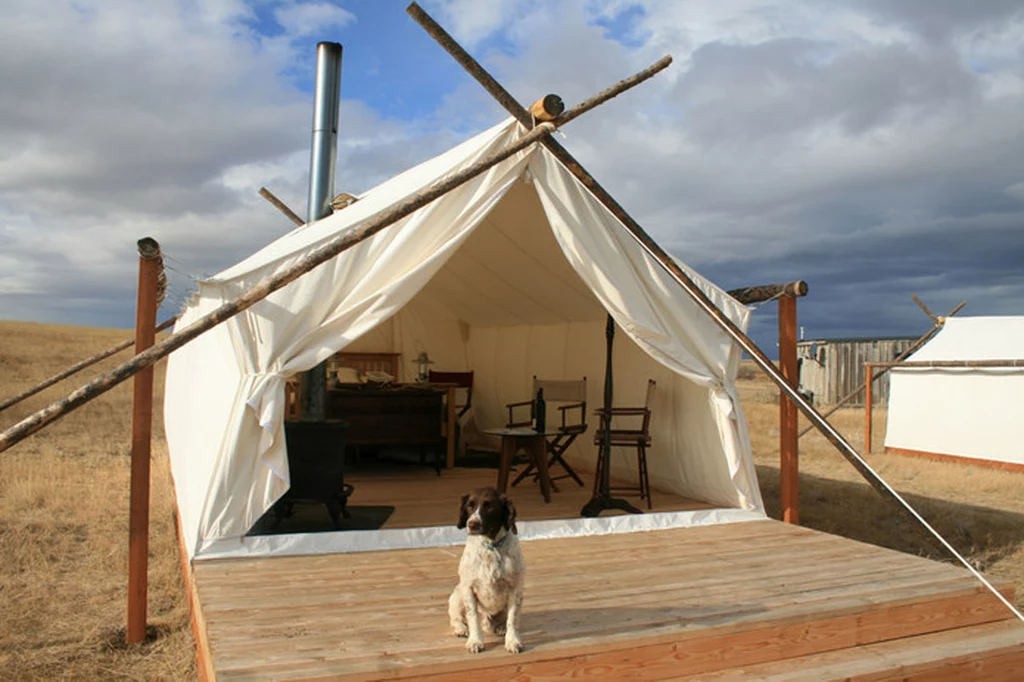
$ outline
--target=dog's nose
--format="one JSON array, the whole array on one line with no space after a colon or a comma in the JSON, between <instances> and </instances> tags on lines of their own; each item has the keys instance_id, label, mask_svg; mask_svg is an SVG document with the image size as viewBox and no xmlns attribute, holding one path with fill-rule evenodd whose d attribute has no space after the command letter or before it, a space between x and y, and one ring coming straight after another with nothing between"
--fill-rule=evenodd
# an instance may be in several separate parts
<instances>
[{"instance_id":1,"label":"dog's nose","mask_svg":"<svg viewBox=\"0 0 1024 682\"><path fill-rule=\"evenodd\" d=\"M472 519L468 522L467 527L470 532L476 533L480 531L482 527L481 521L476 519Z\"/></svg>"}]
</instances>

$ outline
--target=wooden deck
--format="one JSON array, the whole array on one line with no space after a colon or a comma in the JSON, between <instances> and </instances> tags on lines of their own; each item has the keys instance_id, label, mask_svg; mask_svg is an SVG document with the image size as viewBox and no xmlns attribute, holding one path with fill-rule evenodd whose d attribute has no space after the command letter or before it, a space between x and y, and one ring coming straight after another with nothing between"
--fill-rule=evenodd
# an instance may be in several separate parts
<instances>
[{"instance_id":1,"label":"wooden deck","mask_svg":"<svg viewBox=\"0 0 1024 682\"><path fill-rule=\"evenodd\" d=\"M448 630L445 602L455 582L459 548L431 548L350 554L197 561L189 579L199 607L195 612L204 675L224 680L373 679L497 680L602 679L857 679L1024 679L1024 626L962 569L774 521L764 521L614 535L524 542L528 574L521 634L527 650L516 657L503 651L499 638L488 638L484 653L471 656ZM448 503L437 513L450 523Z\"/></svg>"}]
</instances>

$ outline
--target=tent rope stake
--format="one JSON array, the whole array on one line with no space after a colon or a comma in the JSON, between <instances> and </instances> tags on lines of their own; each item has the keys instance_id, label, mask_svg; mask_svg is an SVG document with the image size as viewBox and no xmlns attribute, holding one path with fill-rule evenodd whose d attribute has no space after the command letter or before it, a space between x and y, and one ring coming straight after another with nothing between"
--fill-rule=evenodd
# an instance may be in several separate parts
<instances>
[{"instance_id":1,"label":"tent rope stake","mask_svg":"<svg viewBox=\"0 0 1024 682\"><path fill-rule=\"evenodd\" d=\"M261 281L235 299L226 303L125 363L92 381L0 433L0 453L16 443L151 365L205 332L249 307L318 266L405 217L513 155L548 138L557 128L552 122L544 122L533 128L517 141L405 199L363 224L345 231L284 270ZM600 95L602 102L642 82L635 78L622 81ZM569 121L600 103L591 98L564 113L563 119Z\"/></svg>"},{"instance_id":2,"label":"tent rope stake","mask_svg":"<svg viewBox=\"0 0 1024 682\"><path fill-rule=\"evenodd\" d=\"M901 512L909 513L1006 606L1023 622L1024 616L870 466L845 439L786 379L759 347L722 312L700 288L558 141L547 136L541 142L616 218L645 251L661 265L689 296L736 344L740 346L853 466L883 497L895 503ZM531 120L530 114L491 76L414 2L407 10L457 61L515 117L527 126Z\"/></svg>"}]
</instances>

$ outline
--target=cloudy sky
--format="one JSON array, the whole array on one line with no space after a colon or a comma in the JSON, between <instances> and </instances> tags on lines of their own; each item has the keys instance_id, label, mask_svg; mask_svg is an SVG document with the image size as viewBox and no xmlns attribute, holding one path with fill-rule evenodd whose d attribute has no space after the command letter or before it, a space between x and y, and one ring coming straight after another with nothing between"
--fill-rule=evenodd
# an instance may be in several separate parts
<instances>
[{"instance_id":1,"label":"cloudy sky","mask_svg":"<svg viewBox=\"0 0 1024 682\"><path fill-rule=\"evenodd\" d=\"M1020 0L710 0L672 1L429 0L420 3L525 104L554 91L570 106L670 53L675 63L651 81L567 126L563 142L662 245L725 288L798 279L809 281L811 294L798 307L807 337L921 334L931 325L909 296L916 294L940 315L967 299L966 315L1024 314L1024 10ZM155 236L168 254L173 286L160 319L175 313L193 278L220 271L292 228L256 191L264 185L305 216L315 44L324 39L344 44L338 191L360 192L504 118L505 114L405 12L406 0L275 1L271 0L4 0L0 19L0 318L130 328L133 320L137 238ZM753 335L773 354L776 309L772 303L755 315Z\"/></svg>"}]
</instances>

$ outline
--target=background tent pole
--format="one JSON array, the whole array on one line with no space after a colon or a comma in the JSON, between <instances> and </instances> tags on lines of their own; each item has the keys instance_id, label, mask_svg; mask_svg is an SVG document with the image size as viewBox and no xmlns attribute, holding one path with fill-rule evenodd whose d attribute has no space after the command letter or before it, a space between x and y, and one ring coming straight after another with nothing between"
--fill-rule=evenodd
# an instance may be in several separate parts
<instances>
[{"instance_id":1,"label":"background tent pole","mask_svg":"<svg viewBox=\"0 0 1024 682\"><path fill-rule=\"evenodd\" d=\"M872 453L873 427L872 423L873 401L873 390L872 392L874 365L870 362L866 362L865 367L866 384L865 391L865 420L864 443L864 451L866 455Z\"/></svg>"}]
</instances>

